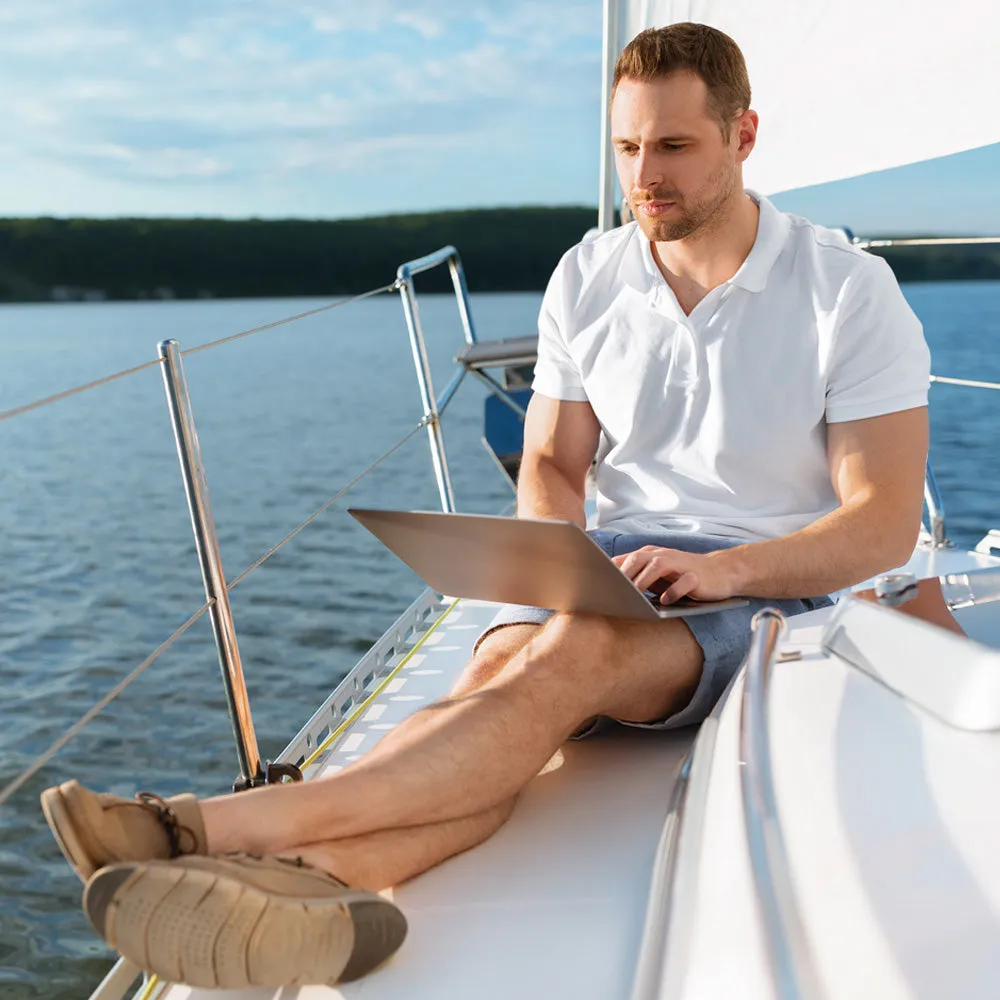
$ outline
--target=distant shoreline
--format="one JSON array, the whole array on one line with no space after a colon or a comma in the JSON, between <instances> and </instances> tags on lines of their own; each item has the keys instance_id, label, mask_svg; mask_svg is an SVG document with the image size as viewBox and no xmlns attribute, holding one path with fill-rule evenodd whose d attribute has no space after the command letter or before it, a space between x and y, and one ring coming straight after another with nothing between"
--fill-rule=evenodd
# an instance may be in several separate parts
<instances>
[{"instance_id":1,"label":"distant shoreline","mask_svg":"<svg viewBox=\"0 0 1000 1000\"><path fill-rule=\"evenodd\" d=\"M0 302L109 301L156 299L238 298L353 294L391 282L399 264L451 243L461 252L471 291L541 291L560 256L596 223L596 208L581 207L531 207L472 210L346 220L101 219L0 219ZM1000 280L1000 244L966 246L902 247L873 250L887 259L900 281ZM446 268L419 277L421 291L445 291L450 285Z\"/></svg>"}]
</instances>

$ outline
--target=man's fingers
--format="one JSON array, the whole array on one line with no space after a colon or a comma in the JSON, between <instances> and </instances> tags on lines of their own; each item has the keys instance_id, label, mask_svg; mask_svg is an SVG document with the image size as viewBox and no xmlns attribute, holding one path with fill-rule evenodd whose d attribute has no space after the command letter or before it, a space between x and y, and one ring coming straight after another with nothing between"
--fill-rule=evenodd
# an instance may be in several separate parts
<instances>
[{"instance_id":1,"label":"man's fingers","mask_svg":"<svg viewBox=\"0 0 1000 1000\"><path fill-rule=\"evenodd\" d=\"M647 546L623 555L612 557L612 561L631 579L635 581L639 573L648 565L657 560L663 560L664 556L674 551L652 546Z\"/></svg>"},{"instance_id":2,"label":"man's fingers","mask_svg":"<svg viewBox=\"0 0 1000 1000\"><path fill-rule=\"evenodd\" d=\"M682 570L685 553L675 553L671 550L648 547L614 558L614 562L640 591L661 590L660 602L668 604L697 590L699 578L695 572Z\"/></svg>"},{"instance_id":3,"label":"man's fingers","mask_svg":"<svg viewBox=\"0 0 1000 1000\"><path fill-rule=\"evenodd\" d=\"M665 590L660 597L661 604L669 604L688 595L698 588L699 578L694 572L689 571L684 573Z\"/></svg>"},{"instance_id":4,"label":"man's fingers","mask_svg":"<svg viewBox=\"0 0 1000 1000\"><path fill-rule=\"evenodd\" d=\"M674 576L667 561L658 558L651 561L633 578L633 582L638 589L643 590L653 589L653 585L660 581Z\"/></svg>"},{"instance_id":5,"label":"man's fingers","mask_svg":"<svg viewBox=\"0 0 1000 1000\"><path fill-rule=\"evenodd\" d=\"M643 569L649 561L648 555L644 555L641 551L636 551L615 558L615 561L623 573L628 577L634 581L636 577Z\"/></svg>"}]
</instances>

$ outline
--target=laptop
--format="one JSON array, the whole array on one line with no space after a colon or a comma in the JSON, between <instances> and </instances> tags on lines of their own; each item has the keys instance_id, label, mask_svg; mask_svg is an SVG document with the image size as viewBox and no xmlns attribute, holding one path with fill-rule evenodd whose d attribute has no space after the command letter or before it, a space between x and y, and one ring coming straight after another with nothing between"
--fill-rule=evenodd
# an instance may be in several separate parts
<instances>
[{"instance_id":1,"label":"laptop","mask_svg":"<svg viewBox=\"0 0 1000 1000\"><path fill-rule=\"evenodd\" d=\"M748 604L741 598L710 602L683 599L665 607L638 589L591 538L574 522L526 519L470 514L349 508L348 512L439 593L453 596L650 621L704 614Z\"/></svg>"}]
</instances>

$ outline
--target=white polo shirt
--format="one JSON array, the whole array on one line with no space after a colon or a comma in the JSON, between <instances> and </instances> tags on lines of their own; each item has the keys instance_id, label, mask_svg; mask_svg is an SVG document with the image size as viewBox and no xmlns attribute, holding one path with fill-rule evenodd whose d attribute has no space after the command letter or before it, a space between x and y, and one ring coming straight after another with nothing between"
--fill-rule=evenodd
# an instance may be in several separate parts
<instances>
[{"instance_id":1,"label":"white polo shirt","mask_svg":"<svg viewBox=\"0 0 1000 1000\"><path fill-rule=\"evenodd\" d=\"M929 355L920 324L905 301L887 263L848 244L840 234L777 211L766 198L753 196L760 206L758 233L750 253L734 277L713 290L686 316L653 259L650 244L635 222L570 249L551 277L541 308L534 391L553 399L589 401L602 428L597 458L597 526L629 532L683 531L753 540L782 536L800 529L838 506L828 472L825 426L927 405Z\"/></svg>"}]
</instances>

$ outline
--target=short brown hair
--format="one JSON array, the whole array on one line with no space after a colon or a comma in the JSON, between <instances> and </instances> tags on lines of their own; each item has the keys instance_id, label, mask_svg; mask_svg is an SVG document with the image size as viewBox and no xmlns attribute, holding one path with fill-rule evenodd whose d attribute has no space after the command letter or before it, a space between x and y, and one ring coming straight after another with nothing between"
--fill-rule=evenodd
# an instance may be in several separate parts
<instances>
[{"instance_id":1,"label":"short brown hair","mask_svg":"<svg viewBox=\"0 0 1000 1000\"><path fill-rule=\"evenodd\" d=\"M679 22L660 28L649 28L638 34L622 51L615 66L612 88L612 96L623 77L645 82L667 77L680 70L691 70L706 84L709 113L719 121L724 136L728 136L732 119L750 107L751 92L746 65L741 49L730 36L710 26L692 22Z\"/></svg>"}]
</instances>

